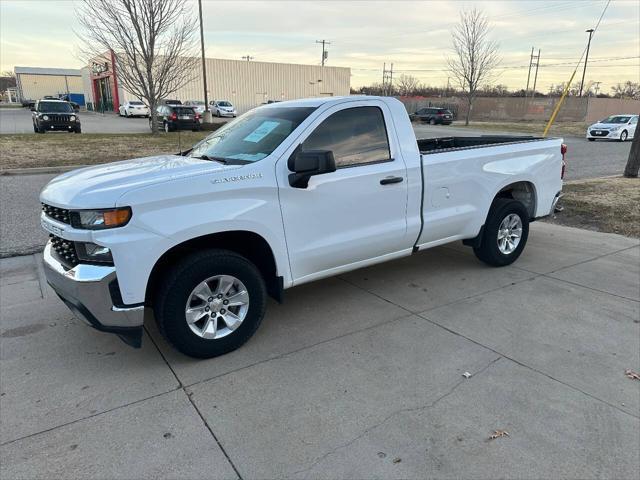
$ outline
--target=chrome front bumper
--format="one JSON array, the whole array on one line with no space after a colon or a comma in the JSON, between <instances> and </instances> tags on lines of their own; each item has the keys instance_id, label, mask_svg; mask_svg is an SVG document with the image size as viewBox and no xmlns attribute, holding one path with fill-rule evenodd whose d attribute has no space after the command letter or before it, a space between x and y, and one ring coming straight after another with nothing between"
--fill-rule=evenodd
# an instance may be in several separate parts
<instances>
[{"instance_id":1,"label":"chrome front bumper","mask_svg":"<svg viewBox=\"0 0 640 480\"><path fill-rule=\"evenodd\" d=\"M117 334L127 343L135 347L141 347L142 330L144 315L144 305L120 305L114 296L119 296L115 267L94 265L80 264L71 269L66 269L55 257L52 252L52 247L49 242L44 249L44 270L47 281L52 288L76 316L97 330Z\"/></svg>"}]
</instances>

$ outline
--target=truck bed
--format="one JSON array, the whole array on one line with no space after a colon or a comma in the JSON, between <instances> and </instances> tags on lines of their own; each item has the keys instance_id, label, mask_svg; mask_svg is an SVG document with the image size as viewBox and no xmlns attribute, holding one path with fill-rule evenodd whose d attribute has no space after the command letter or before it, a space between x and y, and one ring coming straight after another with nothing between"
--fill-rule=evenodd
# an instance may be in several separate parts
<instances>
[{"instance_id":1,"label":"truck bed","mask_svg":"<svg viewBox=\"0 0 640 480\"><path fill-rule=\"evenodd\" d=\"M525 136L513 136L485 135L487 136L465 137L445 137L422 139L417 140L418 147L421 154L431 154L446 151L469 149L483 147L494 146L499 144L516 143L543 140L545 139L541 137Z\"/></svg>"}]
</instances>

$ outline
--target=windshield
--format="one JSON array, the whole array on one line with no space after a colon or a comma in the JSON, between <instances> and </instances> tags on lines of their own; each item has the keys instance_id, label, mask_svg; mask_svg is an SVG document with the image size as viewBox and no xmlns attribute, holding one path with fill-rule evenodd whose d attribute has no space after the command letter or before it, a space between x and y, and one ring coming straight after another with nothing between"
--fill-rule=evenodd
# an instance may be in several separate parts
<instances>
[{"instance_id":1,"label":"windshield","mask_svg":"<svg viewBox=\"0 0 640 480\"><path fill-rule=\"evenodd\" d=\"M260 160L272 153L300 124L316 108L312 107L286 107L284 108L263 108L250 111L216 131L194 147L190 154L191 157L200 157L238 163L248 163Z\"/></svg>"},{"instance_id":2,"label":"windshield","mask_svg":"<svg viewBox=\"0 0 640 480\"><path fill-rule=\"evenodd\" d=\"M63 102L39 102L38 107L38 112L72 112L72 108L70 104Z\"/></svg>"},{"instance_id":3,"label":"windshield","mask_svg":"<svg viewBox=\"0 0 640 480\"><path fill-rule=\"evenodd\" d=\"M630 116L610 116L602 121L601 123L618 124L622 124L626 123L630 120Z\"/></svg>"},{"instance_id":4,"label":"windshield","mask_svg":"<svg viewBox=\"0 0 640 480\"><path fill-rule=\"evenodd\" d=\"M218 102L218 104L219 106L228 107L232 106L230 102L225 101L222 101Z\"/></svg>"}]
</instances>

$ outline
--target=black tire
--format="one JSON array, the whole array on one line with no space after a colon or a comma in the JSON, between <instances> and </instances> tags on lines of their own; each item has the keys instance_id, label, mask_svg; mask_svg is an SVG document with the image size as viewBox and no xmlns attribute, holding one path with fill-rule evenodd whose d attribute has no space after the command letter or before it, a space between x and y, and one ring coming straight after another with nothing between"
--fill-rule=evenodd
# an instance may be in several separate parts
<instances>
[{"instance_id":1,"label":"black tire","mask_svg":"<svg viewBox=\"0 0 640 480\"><path fill-rule=\"evenodd\" d=\"M37 131L39 132L37 133L43 134L47 131L44 129L45 128L40 126Z\"/></svg>"},{"instance_id":2,"label":"black tire","mask_svg":"<svg viewBox=\"0 0 640 480\"><path fill-rule=\"evenodd\" d=\"M267 294L264 280L255 265L245 258L228 250L213 249L195 253L181 260L166 273L155 293L153 305L155 317L161 334L178 350L186 355L197 358L210 358L225 354L242 346L255 332L263 319L266 307ZM243 283L249 295L249 306L246 316L238 328L222 338L214 339L204 339L192 331L185 318L185 308L191 292L198 284L215 275L232 275Z\"/></svg>"},{"instance_id":3,"label":"black tire","mask_svg":"<svg viewBox=\"0 0 640 480\"><path fill-rule=\"evenodd\" d=\"M127 118L129 117L129 115L126 109L124 111L124 117Z\"/></svg>"},{"instance_id":4,"label":"black tire","mask_svg":"<svg viewBox=\"0 0 640 480\"><path fill-rule=\"evenodd\" d=\"M627 140L628 136L628 132L625 130L623 130L620 135L620 137L619 141L621 142L625 142Z\"/></svg>"},{"instance_id":5,"label":"black tire","mask_svg":"<svg viewBox=\"0 0 640 480\"><path fill-rule=\"evenodd\" d=\"M75 128L74 133L78 134L82 133L81 128L82 127L76 127L76 130Z\"/></svg>"},{"instance_id":6,"label":"black tire","mask_svg":"<svg viewBox=\"0 0 640 480\"><path fill-rule=\"evenodd\" d=\"M596 140L595 138L587 138L589 139L587 140L592 142Z\"/></svg>"},{"instance_id":7,"label":"black tire","mask_svg":"<svg viewBox=\"0 0 640 480\"><path fill-rule=\"evenodd\" d=\"M480 245L474 247L474 252L477 258L488 265L495 266L505 266L514 262L521 254L527 242L529 230L529 215L527 210L521 202L507 198L496 198L492 205L483 229ZM513 251L507 254L499 250L498 243L498 235L501 224L504 219L513 213L518 216L522 225L522 230L519 243Z\"/></svg>"},{"instance_id":8,"label":"black tire","mask_svg":"<svg viewBox=\"0 0 640 480\"><path fill-rule=\"evenodd\" d=\"M429 121L430 126L431 125L435 125L436 123L435 119L431 118Z\"/></svg>"}]
</instances>

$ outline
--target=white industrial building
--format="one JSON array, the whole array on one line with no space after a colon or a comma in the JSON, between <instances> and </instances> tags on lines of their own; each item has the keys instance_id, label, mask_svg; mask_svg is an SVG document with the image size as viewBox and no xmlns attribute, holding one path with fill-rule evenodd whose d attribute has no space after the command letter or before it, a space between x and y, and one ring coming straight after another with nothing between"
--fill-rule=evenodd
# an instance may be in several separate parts
<instances>
[{"instance_id":1,"label":"white industrial building","mask_svg":"<svg viewBox=\"0 0 640 480\"><path fill-rule=\"evenodd\" d=\"M208 58L206 62L207 74L207 91L209 100L227 100L234 104L239 114L269 101L278 101L309 97L350 95L350 68L325 66L218 59ZM84 92L89 108L97 109L114 110L125 101L135 99L124 87L119 80L117 70L113 66L113 55L106 54L96 63L84 69ZM171 99L188 100L204 100L204 92L201 65L200 61L189 82L175 93L171 95Z\"/></svg>"}]
</instances>

